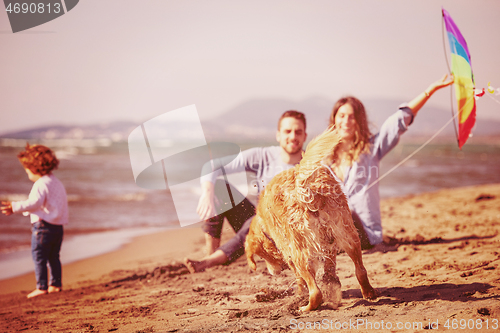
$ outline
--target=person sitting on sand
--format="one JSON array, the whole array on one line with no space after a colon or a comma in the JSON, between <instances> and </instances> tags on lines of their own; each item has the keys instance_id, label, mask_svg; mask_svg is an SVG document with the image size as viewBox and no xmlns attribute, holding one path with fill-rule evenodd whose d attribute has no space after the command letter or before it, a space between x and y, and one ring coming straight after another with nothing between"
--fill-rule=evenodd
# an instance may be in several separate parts
<instances>
[{"instance_id":1,"label":"person sitting on sand","mask_svg":"<svg viewBox=\"0 0 500 333\"><path fill-rule=\"evenodd\" d=\"M32 226L32 238L31 242L32 255L35 266L36 285L37 289L26 295L30 298L50 293L62 291L62 270L59 255L63 237L63 225L68 224L68 208L66 191L62 183L52 173L58 166L59 162L52 150L42 145L27 145L25 151L19 152L18 157L29 178L34 184L27 200L15 202L2 202L1 212L8 216L14 213L23 213L23 215L30 215ZM50 286L47 277L47 261L50 267Z\"/></svg>"},{"instance_id":2,"label":"person sitting on sand","mask_svg":"<svg viewBox=\"0 0 500 333\"><path fill-rule=\"evenodd\" d=\"M397 145L400 137L408 128L421 108L427 101L433 93L442 88L451 85L454 81L454 77L445 75L442 79L433 83L424 91L407 104L401 105L398 111L387 119L382 125L378 134L372 135L368 126L368 122L364 106L357 98L350 96L339 99L335 104L331 113L329 126L336 126L343 141L336 147L334 162L331 168L343 183L344 191L347 195L354 222L357 227L363 249L369 249L383 241L380 207L380 200L378 182L380 160L392 149Z\"/></svg>"},{"instance_id":3,"label":"person sitting on sand","mask_svg":"<svg viewBox=\"0 0 500 333\"><path fill-rule=\"evenodd\" d=\"M229 263L244 254L244 243L252 219L255 214L255 206L246 198L239 204L233 208L212 218L207 218L215 215L217 192L226 188L226 182L215 180L221 173L220 169L216 172L202 177L202 194L197 209L197 213L204 222L203 227L205 234L207 255L199 261L185 258L184 263L191 273L202 271L209 267ZM279 146L253 148L245 151L228 165L224 167L226 173L236 172L242 165L247 172L255 173L255 178L258 183L257 189L259 193L273 177L282 171L293 167L301 161L303 149L303 145L307 138L305 114L297 111L287 111L279 118L276 136ZM225 217L236 233L228 242L220 246L221 231ZM231 192L234 193L238 191L231 186Z\"/></svg>"}]
</instances>

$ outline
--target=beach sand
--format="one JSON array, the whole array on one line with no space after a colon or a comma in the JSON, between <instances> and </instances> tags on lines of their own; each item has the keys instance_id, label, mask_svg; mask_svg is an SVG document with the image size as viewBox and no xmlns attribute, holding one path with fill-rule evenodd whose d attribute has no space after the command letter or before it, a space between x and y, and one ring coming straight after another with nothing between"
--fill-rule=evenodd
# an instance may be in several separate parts
<instances>
[{"instance_id":1,"label":"beach sand","mask_svg":"<svg viewBox=\"0 0 500 333\"><path fill-rule=\"evenodd\" d=\"M203 256L203 232L198 228L174 230L138 237L117 251L63 266L64 292L26 300L26 294L35 288L33 273L0 282L0 331L5 332L219 332L255 331L268 332L294 331L295 327L309 331L335 331L341 328L346 332L379 331L421 331L427 327L447 331L457 330L468 331L500 331L500 184L442 190L438 192L382 200L382 211L385 245L376 250L365 251L363 257L371 283L381 295L374 301L363 300L354 272L354 265L344 253L338 256L338 272L342 285L343 301L338 310L331 310L326 303L319 310L308 313L299 313L297 307L306 303L307 299L294 296L295 280L293 273L288 269L278 276L269 276L261 259L256 273L250 271L244 257L230 265L211 268L204 272L191 275L180 262L187 256L195 259ZM224 239L230 237L232 232L225 226Z\"/></svg>"}]
</instances>

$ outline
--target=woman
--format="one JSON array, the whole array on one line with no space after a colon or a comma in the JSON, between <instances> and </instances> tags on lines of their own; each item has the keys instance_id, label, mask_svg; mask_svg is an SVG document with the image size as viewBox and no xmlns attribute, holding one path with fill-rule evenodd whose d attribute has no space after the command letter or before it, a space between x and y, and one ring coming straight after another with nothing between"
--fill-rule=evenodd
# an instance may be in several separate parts
<instances>
[{"instance_id":1,"label":"woman","mask_svg":"<svg viewBox=\"0 0 500 333\"><path fill-rule=\"evenodd\" d=\"M433 83L424 91L407 104L400 107L398 111L387 119L382 126L378 134L372 135L368 127L367 117L363 104L354 97L343 97L335 104L330 117L330 126L336 125L343 141L337 148L335 152L335 161L331 168L344 184L344 189L347 195L354 221L359 233L363 249L368 249L382 242L382 231L378 182L380 160L393 148L397 145L400 135L404 133L413 121L418 112L434 92L453 83L454 77L446 75L441 79Z\"/></svg>"}]
</instances>

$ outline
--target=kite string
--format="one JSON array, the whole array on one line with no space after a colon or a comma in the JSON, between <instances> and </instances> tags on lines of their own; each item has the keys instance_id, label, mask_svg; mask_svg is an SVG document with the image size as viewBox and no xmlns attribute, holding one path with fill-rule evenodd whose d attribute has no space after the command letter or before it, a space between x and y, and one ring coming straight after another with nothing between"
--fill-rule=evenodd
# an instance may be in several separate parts
<instances>
[{"instance_id":1,"label":"kite string","mask_svg":"<svg viewBox=\"0 0 500 333\"><path fill-rule=\"evenodd\" d=\"M430 138L423 144L413 152L388 171L383 175L381 176L368 187L367 190L379 182L388 175L408 160L412 157L422 149L429 143L440 133L444 130L444 128L450 124L458 115L457 113L453 118L452 118L440 129Z\"/></svg>"},{"instance_id":2,"label":"kite string","mask_svg":"<svg viewBox=\"0 0 500 333\"><path fill-rule=\"evenodd\" d=\"M418 148L413 152L385 173L372 183L368 186L366 190L368 190L373 186L379 182L388 175L412 157L421 150L428 144L452 122L461 113L459 112L445 124L430 138Z\"/></svg>"},{"instance_id":3,"label":"kite string","mask_svg":"<svg viewBox=\"0 0 500 333\"><path fill-rule=\"evenodd\" d=\"M487 95L494 100L496 102L500 104L500 101L499 101L495 98L489 94Z\"/></svg>"}]
</instances>

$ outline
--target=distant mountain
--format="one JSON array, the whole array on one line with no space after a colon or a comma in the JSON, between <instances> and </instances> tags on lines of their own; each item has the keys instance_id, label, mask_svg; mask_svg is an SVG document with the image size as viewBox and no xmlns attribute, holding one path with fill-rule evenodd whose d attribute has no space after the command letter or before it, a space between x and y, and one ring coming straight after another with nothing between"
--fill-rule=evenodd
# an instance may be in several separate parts
<instances>
[{"instance_id":1,"label":"distant mountain","mask_svg":"<svg viewBox=\"0 0 500 333\"><path fill-rule=\"evenodd\" d=\"M334 101L321 97L313 97L299 102L282 99L255 99L243 103L214 118L202 121L203 130L208 141L230 141L236 143L241 143L250 141L265 142L270 142L274 141L277 125L277 121L283 112L287 110L297 110L305 113L307 120L307 128L310 138L322 132L327 126L329 117ZM118 121L106 124L62 126L46 126L27 130L1 134L0 138L18 139L55 140L68 139L69 145L80 140L103 140L110 143L127 141L129 133L140 124L134 122ZM429 137L440 129L451 117L450 111L425 105L415 122L404 137ZM372 132L376 133L384 121L397 110L400 101L376 99L368 99L363 101L368 113L369 120L372 125ZM491 136L500 134L500 121L488 120L477 120L474 136ZM173 127L165 128L166 132L176 131L185 135L189 135L189 129L177 124ZM456 137L451 122L440 135L440 137Z\"/></svg>"},{"instance_id":2,"label":"distant mountain","mask_svg":"<svg viewBox=\"0 0 500 333\"><path fill-rule=\"evenodd\" d=\"M123 121L114 122L105 124L81 125L59 125L39 127L31 129L20 131L5 133L1 134L0 138L19 139L55 140L67 139L70 140L103 139L114 141L114 142L125 141L132 130L138 126L136 123Z\"/></svg>"},{"instance_id":3,"label":"distant mountain","mask_svg":"<svg viewBox=\"0 0 500 333\"><path fill-rule=\"evenodd\" d=\"M281 99L270 99L252 100L239 105L219 116L203 122L203 127L207 136L213 139L235 138L238 143L247 139L260 140L274 140L277 125L277 121L282 113L287 110L297 110L305 113L307 122L307 132L312 136L319 134L327 127L329 116L335 101L320 97L315 97L298 102ZM430 106L424 106L420 112L418 118L412 125L410 130L406 133L405 137L429 137L435 133L451 119L451 112L447 110ZM397 110L401 102L393 100L369 99L363 101L368 114L368 118L371 125L372 132L376 133L385 120ZM473 132L475 136L494 135L500 135L500 121L486 120L477 120L475 129L480 129ZM440 137L456 137L452 122L441 132Z\"/></svg>"},{"instance_id":4,"label":"distant mountain","mask_svg":"<svg viewBox=\"0 0 500 333\"><path fill-rule=\"evenodd\" d=\"M282 113L288 110L296 110L306 113L307 129L308 133L319 133L326 128L328 122L329 110L333 104L330 100L318 97L298 102L281 99L267 99L251 100L243 103L235 107L223 114L209 120L202 121L203 128L207 137L218 140L228 138L233 138L240 141L244 141L249 139L264 141L274 140L278 120Z\"/></svg>"}]
</instances>

